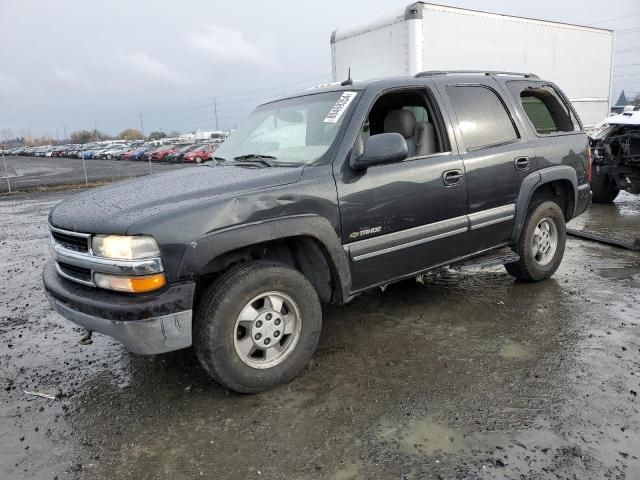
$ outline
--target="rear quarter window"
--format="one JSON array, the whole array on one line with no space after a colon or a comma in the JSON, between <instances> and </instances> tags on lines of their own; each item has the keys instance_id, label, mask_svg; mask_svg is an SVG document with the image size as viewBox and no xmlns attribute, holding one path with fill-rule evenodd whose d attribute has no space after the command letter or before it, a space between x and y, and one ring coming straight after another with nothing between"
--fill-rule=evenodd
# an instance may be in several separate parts
<instances>
[{"instance_id":1,"label":"rear quarter window","mask_svg":"<svg viewBox=\"0 0 640 480\"><path fill-rule=\"evenodd\" d=\"M537 134L542 135L552 135L561 132L568 132L579 131L581 128L570 107L551 86L538 84L528 84L525 82L507 82L509 88L520 103L527 117Z\"/></svg>"},{"instance_id":2,"label":"rear quarter window","mask_svg":"<svg viewBox=\"0 0 640 480\"><path fill-rule=\"evenodd\" d=\"M464 144L467 151L471 151L512 142L518 139L519 135L509 114L504 104L498 95L488 87L476 85L450 85L446 89L456 115Z\"/></svg>"}]
</instances>

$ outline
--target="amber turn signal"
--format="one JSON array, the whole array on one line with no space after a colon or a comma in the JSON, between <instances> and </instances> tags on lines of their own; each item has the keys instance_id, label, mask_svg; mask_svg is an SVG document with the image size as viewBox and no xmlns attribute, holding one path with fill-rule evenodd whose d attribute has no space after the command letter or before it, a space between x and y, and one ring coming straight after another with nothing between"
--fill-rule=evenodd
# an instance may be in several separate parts
<instances>
[{"instance_id":1,"label":"amber turn signal","mask_svg":"<svg viewBox=\"0 0 640 480\"><path fill-rule=\"evenodd\" d=\"M145 276L137 276L129 277L101 274L103 273L94 273L94 281L97 287L116 291L134 293L143 293L159 289L166 285L166 278L163 273Z\"/></svg>"}]
</instances>

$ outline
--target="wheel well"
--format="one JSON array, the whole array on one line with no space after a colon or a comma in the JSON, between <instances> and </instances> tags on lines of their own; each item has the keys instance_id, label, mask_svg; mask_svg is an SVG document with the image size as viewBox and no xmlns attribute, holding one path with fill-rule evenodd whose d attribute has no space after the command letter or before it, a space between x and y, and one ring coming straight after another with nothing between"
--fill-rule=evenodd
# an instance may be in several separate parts
<instances>
[{"instance_id":1,"label":"wheel well","mask_svg":"<svg viewBox=\"0 0 640 480\"><path fill-rule=\"evenodd\" d=\"M241 263L256 260L273 260L284 264L299 271L312 283L322 303L329 303L338 299L339 281L330 257L324 246L315 238L307 236L296 236L263 242L227 252L212 260L204 271L211 272L199 279L196 300L200 295L221 273Z\"/></svg>"},{"instance_id":2,"label":"wheel well","mask_svg":"<svg viewBox=\"0 0 640 480\"><path fill-rule=\"evenodd\" d=\"M572 218L575 207L575 201L573 193L573 186L569 180L556 180L543 184L536 188L531 197L529 203L530 205L539 200L548 200L553 201L559 205L563 212L565 217L565 220L568 221Z\"/></svg>"}]
</instances>

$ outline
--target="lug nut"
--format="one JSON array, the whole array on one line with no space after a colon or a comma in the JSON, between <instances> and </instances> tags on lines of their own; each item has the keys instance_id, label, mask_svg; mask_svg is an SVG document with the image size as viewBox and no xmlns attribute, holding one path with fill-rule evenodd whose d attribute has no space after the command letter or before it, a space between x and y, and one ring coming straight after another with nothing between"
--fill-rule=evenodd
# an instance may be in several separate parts
<instances>
[{"instance_id":1,"label":"lug nut","mask_svg":"<svg viewBox=\"0 0 640 480\"><path fill-rule=\"evenodd\" d=\"M270 339L268 338L264 340L264 344L267 345L271 344L270 343Z\"/></svg>"},{"instance_id":2,"label":"lug nut","mask_svg":"<svg viewBox=\"0 0 640 480\"><path fill-rule=\"evenodd\" d=\"M256 341L257 340L260 340L262 337L263 336L259 333L258 332L255 336Z\"/></svg>"},{"instance_id":3,"label":"lug nut","mask_svg":"<svg viewBox=\"0 0 640 480\"><path fill-rule=\"evenodd\" d=\"M266 320L269 321L272 319L272 315L270 313L266 315Z\"/></svg>"},{"instance_id":4,"label":"lug nut","mask_svg":"<svg viewBox=\"0 0 640 480\"><path fill-rule=\"evenodd\" d=\"M262 325L262 321L258 320L255 325L257 327L255 328L260 328Z\"/></svg>"},{"instance_id":5,"label":"lug nut","mask_svg":"<svg viewBox=\"0 0 640 480\"><path fill-rule=\"evenodd\" d=\"M273 338L278 338L280 334L280 332L279 331L275 331L273 335L275 337Z\"/></svg>"},{"instance_id":6,"label":"lug nut","mask_svg":"<svg viewBox=\"0 0 640 480\"><path fill-rule=\"evenodd\" d=\"M276 326L280 325L281 321L281 319L280 318L276 318L274 322L274 323Z\"/></svg>"}]
</instances>

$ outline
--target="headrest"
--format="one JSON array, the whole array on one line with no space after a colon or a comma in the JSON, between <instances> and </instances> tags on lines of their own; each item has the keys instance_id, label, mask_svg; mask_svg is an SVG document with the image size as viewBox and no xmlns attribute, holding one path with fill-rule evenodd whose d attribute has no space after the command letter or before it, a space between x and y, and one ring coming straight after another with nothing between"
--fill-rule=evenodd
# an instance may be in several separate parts
<instances>
[{"instance_id":1,"label":"headrest","mask_svg":"<svg viewBox=\"0 0 640 480\"><path fill-rule=\"evenodd\" d=\"M400 133L405 138L414 137L416 125L416 119L412 112L407 110L397 109L388 112L384 120L384 129L385 133Z\"/></svg>"}]
</instances>

